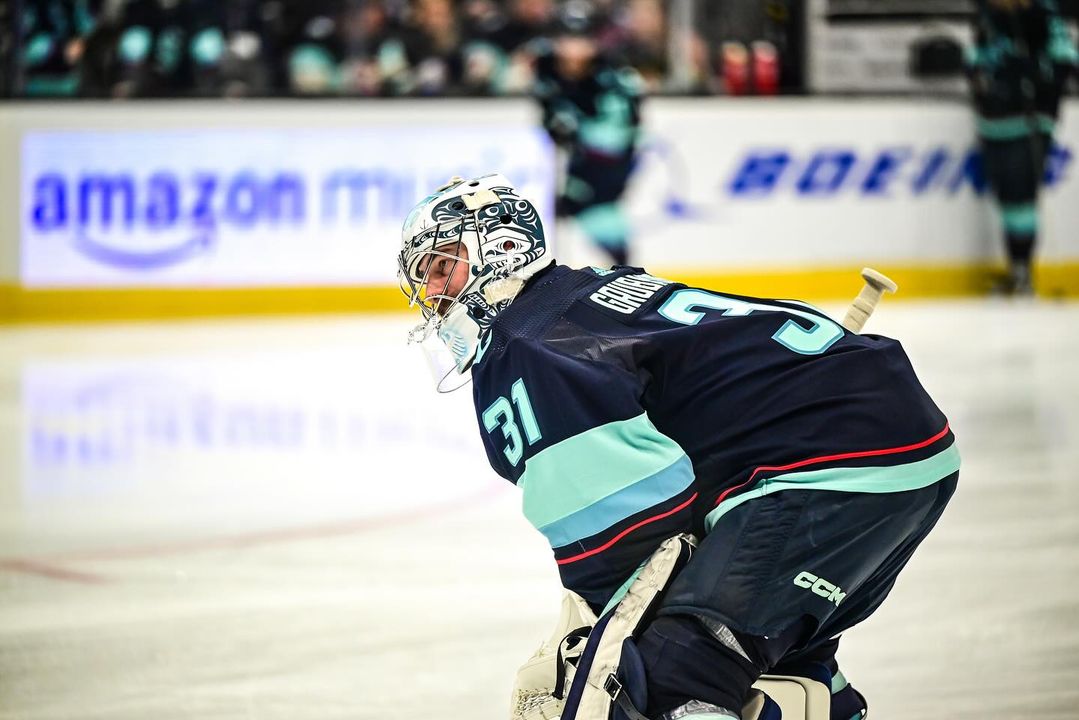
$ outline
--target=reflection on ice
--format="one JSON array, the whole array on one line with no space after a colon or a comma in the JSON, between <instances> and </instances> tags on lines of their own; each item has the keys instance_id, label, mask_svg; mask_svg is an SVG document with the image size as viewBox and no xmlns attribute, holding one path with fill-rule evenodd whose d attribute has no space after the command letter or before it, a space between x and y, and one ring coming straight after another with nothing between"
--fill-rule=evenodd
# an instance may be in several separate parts
<instances>
[{"instance_id":1,"label":"reflection on ice","mask_svg":"<svg viewBox=\"0 0 1079 720\"><path fill-rule=\"evenodd\" d=\"M306 341L281 343L288 330L238 327L242 339L193 333L158 338L148 329L152 347L126 347L142 330L114 341L93 337L95 332L72 328L74 352L28 351L13 368L18 395L3 400L16 403L17 454L8 459L24 511L32 514L18 545L61 533L80 548L104 523L117 543L128 533L154 528L185 539L196 533L222 534L359 518L375 518L459 500L497 485L485 461L467 391L439 397L429 379L421 353L405 345L408 322L385 325L386 334L332 324L305 331Z\"/></svg>"},{"instance_id":2,"label":"reflection on ice","mask_svg":"<svg viewBox=\"0 0 1079 720\"><path fill-rule=\"evenodd\" d=\"M330 452L363 456L398 453L422 444L441 452L472 455L476 445L474 428L426 422L403 407L384 407L368 401L345 365L332 368L321 365L316 375L301 360L276 358L271 370L236 360L191 363L167 358L136 362L81 363L77 362L28 364L21 377L28 478L37 473L60 468L109 471L123 465L177 456L210 458L222 454L268 454L276 461ZM287 383L281 383L281 370L289 371Z\"/></svg>"}]
</instances>

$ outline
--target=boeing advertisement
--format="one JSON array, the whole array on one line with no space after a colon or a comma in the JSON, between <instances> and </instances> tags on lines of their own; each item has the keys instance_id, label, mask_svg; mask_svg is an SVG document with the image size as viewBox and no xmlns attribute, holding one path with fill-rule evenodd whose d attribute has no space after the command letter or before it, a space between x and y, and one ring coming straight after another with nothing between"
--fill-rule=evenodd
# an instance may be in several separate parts
<instances>
[{"instance_id":1,"label":"boeing advertisement","mask_svg":"<svg viewBox=\"0 0 1079 720\"><path fill-rule=\"evenodd\" d=\"M999 222L985 177L971 110L957 103L799 101L778 99L771 101L718 104L706 109L685 103L655 108L649 117L641 161L627 198L635 233L634 262L658 271L720 271L841 266L879 262L915 267L956 267L989 262L1002 253ZM1079 178L1075 171L1079 129L1074 113L1065 113L1046 163L1040 206L1042 260L1061 262L1079 257L1079 238L1069 230L1079 225Z\"/></svg>"}]
</instances>

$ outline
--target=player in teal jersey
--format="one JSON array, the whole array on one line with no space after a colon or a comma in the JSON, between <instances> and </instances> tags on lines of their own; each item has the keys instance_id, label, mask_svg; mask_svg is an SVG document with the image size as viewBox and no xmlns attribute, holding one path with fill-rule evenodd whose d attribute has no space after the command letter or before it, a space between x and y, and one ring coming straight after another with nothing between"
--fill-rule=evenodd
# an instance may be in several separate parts
<instances>
[{"instance_id":1,"label":"player in teal jersey","mask_svg":"<svg viewBox=\"0 0 1079 720\"><path fill-rule=\"evenodd\" d=\"M919 382L900 344L891 338L849 332L820 311L797 301L754 298L690 287L629 267L571 269L553 262L535 207L500 175L455 180L418 204L406 220L398 270L407 295L425 316L413 339L439 338L452 355L451 377L471 378L479 428L492 468L522 489L524 515L548 539L564 585L600 617L596 634L644 564L669 537L690 533L700 544L666 589L661 602L626 642L618 677L629 702L649 718L737 717L755 680L764 672L815 678L833 687L832 718L846 720L865 713L864 699L843 678L834 659L839 635L874 611L954 493L960 461L948 422ZM581 682L574 682L561 717L594 720L578 701Z\"/></svg>"},{"instance_id":2,"label":"player in teal jersey","mask_svg":"<svg viewBox=\"0 0 1079 720\"><path fill-rule=\"evenodd\" d=\"M598 27L598 15L588 3L572 2L564 6L551 41L536 43L534 94L541 104L543 126L553 141L565 151L565 172L556 202L556 214L573 218L590 241L616 264L625 264L630 254L630 226L621 202L635 164L640 133L640 108L643 98L643 85L636 71L602 49L595 37Z\"/></svg>"},{"instance_id":3,"label":"player in teal jersey","mask_svg":"<svg viewBox=\"0 0 1079 720\"><path fill-rule=\"evenodd\" d=\"M1004 231L1009 273L1001 288L1010 293L1022 295L1033 293L1031 268L1039 225L1037 199L1059 114L1061 97L1068 77L1079 65L1079 54L1058 11L1056 0L979 0L975 21L975 43L968 56L968 67L986 175L994 195Z\"/></svg>"}]
</instances>

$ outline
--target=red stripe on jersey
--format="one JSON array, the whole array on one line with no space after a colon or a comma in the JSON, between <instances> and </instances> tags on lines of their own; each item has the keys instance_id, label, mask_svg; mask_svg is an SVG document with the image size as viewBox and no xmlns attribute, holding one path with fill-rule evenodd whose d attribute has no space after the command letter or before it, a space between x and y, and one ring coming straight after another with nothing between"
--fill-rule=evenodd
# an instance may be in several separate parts
<instances>
[{"instance_id":1,"label":"red stripe on jersey","mask_svg":"<svg viewBox=\"0 0 1079 720\"><path fill-rule=\"evenodd\" d=\"M667 517L680 511L692 504L694 500L698 497L698 493L694 492L692 496L683 503L669 511L643 520L624 530L609 541L601 546L577 555L559 560L557 560L557 565L563 565L572 563L594 555L604 551L612 546L628 534L637 529L643 526Z\"/></svg>"},{"instance_id":2,"label":"red stripe on jersey","mask_svg":"<svg viewBox=\"0 0 1079 720\"><path fill-rule=\"evenodd\" d=\"M879 456L905 452L925 447L934 443L946 435L950 431L947 423L942 430L926 440L912 444L898 447L874 450L853 452L823 456L799 461L790 464L779 466L758 466L746 481L738 485L727 489L716 499L716 507L733 492L752 483L759 473L765 471L784 471L819 463L863 457Z\"/></svg>"}]
</instances>

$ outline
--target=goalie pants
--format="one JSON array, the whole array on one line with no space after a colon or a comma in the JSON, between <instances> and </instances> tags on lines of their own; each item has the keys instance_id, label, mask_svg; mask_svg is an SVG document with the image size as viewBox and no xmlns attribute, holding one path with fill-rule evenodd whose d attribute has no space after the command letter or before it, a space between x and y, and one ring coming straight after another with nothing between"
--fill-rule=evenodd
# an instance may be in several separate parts
<instances>
[{"instance_id":1,"label":"goalie pants","mask_svg":"<svg viewBox=\"0 0 1079 720\"><path fill-rule=\"evenodd\" d=\"M827 668L820 680L827 683L837 671L834 659L838 635L868 617L888 595L899 573L937 521L956 488L958 472L924 488L897 493L853 493L813 490L785 490L746 502L724 515L702 542L687 565L672 582L655 619L638 640L648 679L648 717L655 717L692 699L738 710L756 677L765 672L814 676L807 668Z\"/></svg>"}]
</instances>

